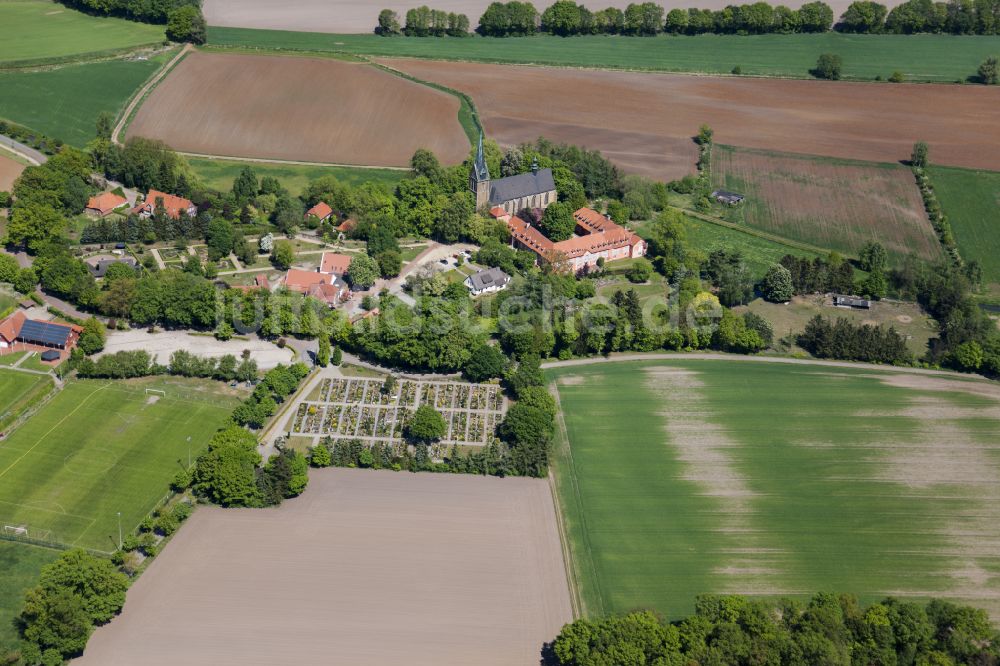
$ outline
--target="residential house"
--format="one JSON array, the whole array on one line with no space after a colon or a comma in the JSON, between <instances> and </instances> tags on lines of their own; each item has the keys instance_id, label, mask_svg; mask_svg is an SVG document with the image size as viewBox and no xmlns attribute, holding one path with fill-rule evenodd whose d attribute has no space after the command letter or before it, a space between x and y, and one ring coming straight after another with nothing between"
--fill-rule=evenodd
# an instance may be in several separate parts
<instances>
[{"instance_id":1,"label":"residential house","mask_svg":"<svg viewBox=\"0 0 1000 666\"><path fill-rule=\"evenodd\" d=\"M507 287L512 277L497 267L488 269L478 272L468 277L464 282L465 286L469 289L472 296L477 296L487 293L494 293L502 290Z\"/></svg>"},{"instance_id":2,"label":"residential house","mask_svg":"<svg viewBox=\"0 0 1000 666\"><path fill-rule=\"evenodd\" d=\"M353 258L351 255L329 252L324 252L320 263L319 272L325 274L335 275L342 278L348 271L351 262Z\"/></svg>"},{"instance_id":3,"label":"residential house","mask_svg":"<svg viewBox=\"0 0 1000 666\"><path fill-rule=\"evenodd\" d=\"M176 219L180 217L180 213L184 212L190 217L194 217L197 213L197 208L190 200L177 196L168 194L155 190L150 190L147 194L145 200L134 208L132 212L143 218L148 218L155 214L158 205L162 205L167 216Z\"/></svg>"},{"instance_id":4,"label":"residential house","mask_svg":"<svg viewBox=\"0 0 1000 666\"><path fill-rule=\"evenodd\" d=\"M91 274L94 278L99 279L104 277L109 267L115 264L122 264L127 266L133 270L137 268L137 263L133 257L121 257L109 258L105 257L92 259L86 262Z\"/></svg>"},{"instance_id":5,"label":"residential house","mask_svg":"<svg viewBox=\"0 0 1000 666\"><path fill-rule=\"evenodd\" d=\"M481 134L479 141L476 159L471 170L469 185L476 198L476 209L491 208L500 208L512 215L526 208L543 210L558 199L552 169L539 169L537 163L533 164L530 172L493 180L485 160L483 150L483 138Z\"/></svg>"},{"instance_id":6,"label":"residential house","mask_svg":"<svg viewBox=\"0 0 1000 666\"><path fill-rule=\"evenodd\" d=\"M321 223L326 222L333 216L334 211L329 205L321 201L308 210L304 215L304 220L308 221L310 217L316 217Z\"/></svg>"},{"instance_id":7,"label":"residential house","mask_svg":"<svg viewBox=\"0 0 1000 666\"><path fill-rule=\"evenodd\" d=\"M314 297L332 307L350 299L352 295L350 290L342 279L335 275L292 268L283 276L281 284L288 289L305 295Z\"/></svg>"},{"instance_id":8,"label":"residential house","mask_svg":"<svg viewBox=\"0 0 1000 666\"><path fill-rule=\"evenodd\" d=\"M128 206L128 200L124 197L112 192L104 192L94 197L90 197L85 209L85 213L92 217L104 217L117 210Z\"/></svg>"}]
</instances>

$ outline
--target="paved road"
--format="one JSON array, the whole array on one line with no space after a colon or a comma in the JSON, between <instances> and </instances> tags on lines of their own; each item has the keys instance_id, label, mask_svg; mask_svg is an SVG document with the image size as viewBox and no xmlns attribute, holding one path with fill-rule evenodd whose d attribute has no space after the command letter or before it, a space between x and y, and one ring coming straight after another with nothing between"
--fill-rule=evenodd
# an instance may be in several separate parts
<instances>
[{"instance_id":1,"label":"paved road","mask_svg":"<svg viewBox=\"0 0 1000 666\"><path fill-rule=\"evenodd\" d=\"M5 136L0 136L0 144L9 149L13 152L21 156L37 165L43 164L48 160L47 156L37 150L17 141Z\"/></svg>"},{"instance_id":2,"label":"paved road","mask_svg":"<svg viewBox=\"0 0 1000 666\"><path fill-rule=\"evenodd\" d=\"M549 369L605 363L630 361L657 360L721 360L743 362L761 362L876 370L880 371L926 375L944 376L972 380L981 378L975 375L964 374L951 371L844 361L835 361L767 356L751 356L720 353L654 352L652 353L613 353L606 357L592 357L559 361L551 361L541 364L542 369Z\"/></svg>"}]
</instances>

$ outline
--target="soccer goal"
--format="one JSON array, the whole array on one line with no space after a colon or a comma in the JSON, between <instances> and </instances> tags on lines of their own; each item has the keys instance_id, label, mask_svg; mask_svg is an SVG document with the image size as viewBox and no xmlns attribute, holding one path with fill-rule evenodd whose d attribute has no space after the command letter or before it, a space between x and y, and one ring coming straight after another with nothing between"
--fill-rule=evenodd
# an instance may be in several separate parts
<instances>
[{"instance_id":1,"label":"soccer goal","mask_svg":"<svg viewBox=\"0 0 1000 666\"><path fill-rule=\"evenodd\" d=\"M28 537L28 531L26 525L4 525L3 530L5 535L17 537Z\"/></svg>"},{"instance_id":2,"label":"soccer goal","mask_svg":"<svg viewBox=\"0 0 1000 666\"><path fill-rule=\"evenodd\" d=\"M145 394L148 395L152 394L161 396L166 398L166 394L164 390L145 388Z\"/></svg>"}]
</instances>

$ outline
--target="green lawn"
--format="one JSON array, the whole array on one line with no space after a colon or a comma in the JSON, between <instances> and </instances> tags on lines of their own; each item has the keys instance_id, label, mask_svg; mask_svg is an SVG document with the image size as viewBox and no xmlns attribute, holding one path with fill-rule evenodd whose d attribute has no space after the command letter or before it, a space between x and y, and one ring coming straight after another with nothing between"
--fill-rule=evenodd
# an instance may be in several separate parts
<instances>
[{"instance_id":1,"label":"green lawn","mask_svg":"<svg viewBox=\"0 0 1000 666\"><path fill-rule=\"evenodd\" d=\"M408 172L389 169L346 167L292 165L197 158L187 158L196 176L208 187L222 191L230 190L234 180L244 166L252 166L258 177L271 176L276 178L294 195L300 195L310 181L325 175L331 175L346 183L355 186L371 181L383 183L393 190Z\"/></svg>"},{"instance_id":2,"label":"green lawn","mask_svg":"<svg viewBox=\"0 0 1000 666\"><path fill-rule=\"evenodd\" d=\"M1000 496L994 490L1000 474L998 400L967 393L946 392L913 376L891 376L908 387L888 385L888 374L828 367L729 360L607 363L546 371L556 383L570 448L561 439L556 456L557 484L571 550L574 575L586 616L651 607L673 619L691 612L698 593L733 593L804 598L817 590L852 591L868 602L888 595L943 596L1000 612L1000 553L992 546L1000 536Z\"/></svg>"},{"instance_id":3,"label":"green lawn","mask_svg":"<svg viewBox=\"0 0 1000 666\"><path fill-rule=\"evenodd\" d=\"M46 70L17 72L13 71L0 72L0 116L39 131L77 147L82 147L96 136L96 119L100 113L106 111L117 116L132 95L170 57L169 52L144 61L115 60L86 64L68 65Z\"/></svg>"},{"instance_id":4,"label":"green lawn","mask_svg":"<svg viewBox=\"0 0 1000 666\"><path fill-rule=\"evenodd\" d=\"M8 360L15 363L21 354L0 357L0 403L0 434L4 431L18 416L24 409L43 396L51 386L51 378L41 375L30 374L4 368Z\"/></svg>"},{"instance_id":5,"label":"green lawn","mask_svg":"<svg viewBox=\"0 0 1000 666\"><path fill-rule=\"evenodd\" d=\"M566 38L547 36L520 38L384 38L374 35L334 34L215 27L209 28L209 41L212 45L314 51L330 51L356 54L511 63L521 63L688 72L728 73L738 64L745 74L806 77L821 53L838 53L844 58L844 77L873 79L878 75L888 77L895 69L903 72L912 80L956 81L974 75L981 60L1000 51L1000 37L993 36L905 35L848 35L836 33L796 35L660 37L650 38L587 36Z\"/></svg>"},{"instance_id":6,"label":"green lawn","mask_svg":"<svg viewBox=\"0 0 1000 666\"><path fill-rule=\"evenodd\" d=\"M1000 216L1000 172L979 171L933 166L931 170L932 183L944 211L949 219L962 257L967 261L974 260L979 262L983 270L984 282L1000 286Z\"/></svg>"},{"instance_id":7,"label":"green lawn","mask_svg":"<svg viewBox=\"0 0 1000 666\"><path fill-rule=\"evenodd\" d=\"M91 16L51 2L0 1L0 24L3 28L3 38L0 42L0 64L9 64L13 61L51 62L72 57L106 53L140 46L160 44L165 40L164 27L116 18Z\"/></svg>"},{"instance_id":8,"label":"green lawn","mask_svg":"<svg viewBox=\"0 0 1000 666\"><path fill-rule=\"evenodd\" d=\"M18 637L13 621L21 610L25 591L37 584L41 568L58 558L61 551L6 541L0 541L0 567L3 583L0 587L0 658L7 650L16 648Z\"/></svg>"},{"instance_id":9,"label":"green lawn","mask_svg":"<svg viewBox=\"0 0 1000 666\"><path fill-rule=\"evenodd\" d=\"M50 540L103 551L113 550L117 542L119 511L124 531L132 531L166 493L170 479L187 464L189 451L193 460L205 447L212 433L223 424L237 403L235 397L227 397L219 383L172 379L135 382L72 381L50 402L0 446L0 521L9 525L27 525L31 535ZM145 387L163 388L167 395L156 400L144 392Z\"/></svg>"}]
</instances>

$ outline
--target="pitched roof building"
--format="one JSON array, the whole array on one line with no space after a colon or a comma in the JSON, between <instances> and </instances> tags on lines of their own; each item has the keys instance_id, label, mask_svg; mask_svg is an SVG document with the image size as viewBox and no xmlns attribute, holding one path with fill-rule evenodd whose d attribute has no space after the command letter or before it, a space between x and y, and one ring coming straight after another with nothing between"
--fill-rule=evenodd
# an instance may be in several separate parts
<instances>
[{"instance_id":1,"label":"pitched roof building","mask_svg":"<svg viewBox=\"0 0 1000 666\"><path fill-rule=\"evenodd\" d=\"M103 278L109 267L115 264L122 264L133 269L137 268L137 263L133 257L118 257L116 258L104 258L92 263L89 261L87 262L88 268L94 278Z\"/></svg>"},{"instance_id":2,"label":"pitched roof building","mask_svg":"<svg viewBox=\"0 0 1000 666\"><path fill-rule=\"evenodd\" d=\"M470 190L476 195L476 209L499 207L511 215L525 208L544 209L556 200L557 195L552 169L539 169L537 163L533 164L530 172L492 180L485 159L483 149L483 138L481 134L476 155L470 174Z\"/></svg>"},{"instance_id":3,"label":"pitched roof building","mask_svg":"<svg viewBox=\"0 0 1000 666\"><path fill-rule=\"evenodd\" d=\"M85 212L90 215L94 216L103 217L118 209L128 205L128 200L124 197L112 192L104 192L96 196L90 198L86 206Z\"/></svg>"},{"instance_id":4,"label":"pitched roof building","mask_svg":"<svg viewBox=\"0 0 1000 666\"><path fill-rule=\"evenodd\" d=\"M576 224L575 235L567 240L556 242L551 241L536 227L517 216L508 214L502 207L495 207L490 211L494 217L506 223L511 234L512 246L534 252L540 262L567 261L567 268L575 273L595 268L599 258L607 262L644 256L646 252L646 242L637 235L590 208L581 208L574 213Z\"/></svg>"},{"instance_id":5,"label":"pitched roof building","mask_svg":"<svg viewBox=\"0 0 1000 666\"><path fill-rule=\"evenodd\" d=\"M345 254L329 252L324 252L322 256L319 272L321 273L342 276L346 274L348 270L353 257Z\"/></svg>"},{"instance_id":6,"label":"pitched roof building","mask_svg":"<svg viewBox=\"0 0 1000 666\"><path fill-rule=\"evenodd\" d=\"M285 275L282 280L282 285L292 291L317 298L332 307L339 303L350 299L351 293L346 284L335 275L292 268Z\"/></svg>"},{"instance_id":7,"label":"pitched roof building","mask_svg":"<svg viewBox=\"0 0 1000 666\"><path fill-rule=\"evenodd\" d=\"M493 293L505 289L512 277L498 267L494 267L489 269L481 271L470 276L464 281L465 286L469 289L471 294L475 296L486 293Z\"/></svg>"},{"instance_id":8,"label":"pitched roof building","mask_svg":"<svg viewBox=\"0 0 1000 666\"><path fill-rule=\"evenodd\" d=\"M17 311L0 323L0 349L6 349L19 343L33 347L39 347L63 350L70 349L75 345L82 330L80 326L28 319L23 311Z\"/></svg>"},{"instance_id":9,"label":"pitched roof building","mask_svg":"<svg viewBox=\"0 0 1000 666\"><path fill-rule=\"evenodd\" d=\"M317 218L322 222L327 221L333 214L333 210L329 205L324 202L320 201L306 212L303 219L308 220L309 217L313 216Z\"/></svg>"},{"instance_id":10,"label":"pitched roof building","mask_svg":"<svg viewBox=\"0 0 1000 666\"><path fill-rule=\"evenodd\" d=\"M131 211L141 217L147 218L155 214L158 204L162 204L166 215L174 219L179 218L182 211L190 217L194 217L197 213L197 208L190 200L151 189L147 194L145 200Z\"/></svg>"}]
</instances>

